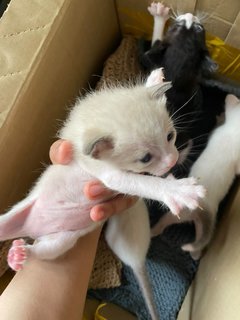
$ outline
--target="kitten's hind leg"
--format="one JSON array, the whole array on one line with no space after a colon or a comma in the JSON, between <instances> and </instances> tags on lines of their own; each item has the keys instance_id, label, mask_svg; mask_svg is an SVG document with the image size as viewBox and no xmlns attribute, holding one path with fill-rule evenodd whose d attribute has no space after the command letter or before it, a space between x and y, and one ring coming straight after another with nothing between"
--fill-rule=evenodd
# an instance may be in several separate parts
<instances>
[{"instance_id":1,"label":"kitten's hind leg","mask_svg":"<svg viewBox=\"0 0 240 320\"><path fill-rule=\"evenodd\" d=\"M159 235L162 234L167 227L172 225L181 223L185 222L181 219L181 214L180 212L179 216L174 215L169 211L165 213L159 220L151 229L151 237L154 237Z\"/></svg>"},{"instance_id":2,"label":"kitten's hind leg","mask_svg":"<svg viewBox=\"0 0 240 320\"><path fill-rule=\"evenodd\" d=\"M8 255L8 263L11 268L16 271L22 269L24 264L29 256L33 256L40 259L52 260L60 256L73 247L77 241L80 236L79 231L69 231L65 232L61 232L52 234L39 238L31 245L27 244L23 239L14 240L12 246L10 249Z\"/></svg>"},{"instance_id":3,"label":"kitten's hind leg","mask_svg":"<svg viewBox=\"0 0 240 320\"><path fill-rule=\"evenodd\" d=\"M204 210L196 210L193 214L193 219L195 227L195 231L196 233L195 241L191 243L188 243L182 246L182 250L189 252L189 253L194 260L197 260L201 258L203 250L205 249L210 242L212 238L214 230L215 224L215 219L214 219L212 214L211 213Z\"/></svg>"},{"instance_id":4,"label":"kitten's hind leg","mask_svg":"<svg viewBox=\"0 0 240 320\"><path fill-rule=\"evenodd\" d=\"M126 264L131 267L137 280L139 285L152 320L158 320L159 318L157 308L156 308L151 284L147 272L145 265L146 257L150 242L150 227L148 213L145 203L140 199L134 206L119 215L115 215L109 219L105 234L106 240L109 246L118 257Z\"/></svg>"}]
</instances>

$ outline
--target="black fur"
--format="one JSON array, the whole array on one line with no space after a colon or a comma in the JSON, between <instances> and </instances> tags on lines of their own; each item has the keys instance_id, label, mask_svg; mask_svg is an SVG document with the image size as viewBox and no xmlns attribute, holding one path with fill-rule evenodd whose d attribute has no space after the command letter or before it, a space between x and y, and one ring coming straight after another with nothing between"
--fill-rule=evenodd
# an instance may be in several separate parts
<instances>
[{"instance_id":1,"label":"black fur","mask_svg":"<svg viewBox=\"0 0 240 320\"><path fill-rule=\"evenodd\" d=\"M178 176L183 176L188 174L190 167L190 163L194 162L206 145L209 134L216 125L216 116L221 114L224 110L224 102L227 93L233 93L240 92L239 88L234 91L231 85L220 84L221 82L214 79L217 66L215 62L211 59L206 46L205 35L205 31L202 25L194 22L191 28L187 29L184 21L176 21L168 29L163 41L157 40L151 48L150 42L140 42L139 61L144 70L148 73L156 68L163 67L166 81L172 81L172 88L166 92L167 100L167 106L170 113L176 121L176 125L178 133L176 144L178 148L187 143L191 139L193 143L192 151L184 167L174 167L174 174Z\"/></svg>"}]
</instances>

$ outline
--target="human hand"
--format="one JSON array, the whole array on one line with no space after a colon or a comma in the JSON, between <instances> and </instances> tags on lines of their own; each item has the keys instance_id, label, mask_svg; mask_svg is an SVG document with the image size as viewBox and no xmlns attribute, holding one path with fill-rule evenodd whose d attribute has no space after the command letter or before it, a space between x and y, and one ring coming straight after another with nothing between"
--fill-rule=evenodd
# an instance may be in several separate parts
<instances>
[{"instance_id":1,"label":"human hand","mask_svg":"<svg viewBox=\"0 0 240 320\"><path fill-rule=\"evenodd\" d=\"M90 200L98 200L103 201L92 208L90 212L90 216L93 221L100 221L108 218L115 214L120 213L125 210L134 205L138 198L130 196L119 194L115 196L115 192L111 190L106 188L101 182L97 180L87 182L85 186L83 191L86 197ZM70 142L65 140L56 140L52 145L50 149L49 155L51 160L53 164L67 164L72 161L73 155L73 150L72 146ZM110 200L105 200L110 198Z\"/></svg>"}]
</instances>

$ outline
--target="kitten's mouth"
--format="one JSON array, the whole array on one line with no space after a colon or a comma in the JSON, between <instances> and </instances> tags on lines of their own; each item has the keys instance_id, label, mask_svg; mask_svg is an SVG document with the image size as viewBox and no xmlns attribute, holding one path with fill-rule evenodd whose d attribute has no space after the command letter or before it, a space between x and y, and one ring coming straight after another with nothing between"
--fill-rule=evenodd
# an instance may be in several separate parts
<instances>
[{"instance_id":1,"label":"kitten's mouth","mask_svg":"<svg viewBox=\"0 0 240 320\"><path fill-rule=\"evenodd\" d=\"M139 174L150 176L156 177L160 177L164 178L167 177L170 172L171 169L168 169L170 170L161 175L157 175L149 173L150 172L142 172Z\"/></svg>"},{"instance_id":2,"label":"kitten's mouth","mask_svg":"<svg viewBox=\"0 0 240 320\"><path fill-rule=\"evenodd\" d=\"M129 170L128 172L130 172L136 174L146 175L147 176L160 177L164 178L164 177L168 176L168 175L170 172L171 168L170 167L168 171L163 173L164 174L158 175L148 172L144 171L142 172L137 172Z\"/></svg>"}]
</instances>

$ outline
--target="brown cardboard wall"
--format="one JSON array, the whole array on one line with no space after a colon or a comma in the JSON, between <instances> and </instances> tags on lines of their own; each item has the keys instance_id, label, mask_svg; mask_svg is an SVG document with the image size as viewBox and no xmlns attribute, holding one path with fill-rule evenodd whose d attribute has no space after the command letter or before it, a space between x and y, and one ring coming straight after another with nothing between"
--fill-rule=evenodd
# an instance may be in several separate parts
<instances>
[{"instance_id":1,"label":"brown cardboard wall","mask_svg":"<svg viewBox=\"0 0 240 320\"><path fill-rule=\"evenodd\" d=\"M221 0L184 0L167 0L163 2L173 8L174 12L179 14L189 12L193 13L200 16L205 16L203 22L207 31L221 38L231 45L240 48L240 38L238 35L240 32L239 14L240 8L240 0L234 0L225 1ZM131 33L136 34L139 36L149 37L151 33L153 21L147 10L147 7L151 1L145 0L141 1L135 0L116 0L117 6L119 13L119 19L122 33Z\"/></svg>"},{"instance_id":2,"label":"brown cardboard wall","mask_svg":"<svg viewBox=\"0 0 240 320\"><path fill-rule=\"evenodd\" d=\"M6 99L6 106L10 111L0 130L0 213L22 197L39 174L42 166L40 161L48 161L48 153L49 147L55 136L59 122L55 119L63 119L66 113L66 105L74 101L74 97L78 94L80 89L88 86L89 81L93 80L92 74L100 74L103 62L117 44L119 37L119 32L113 0L102 2L100 7L96 6L96 1L92 0L86 2L75 0L53 1L59 11L49 27L49 32L41 36L41 44L29 40L24 43L24 37L29 35L24 31L26 27L22 28L21 23L28 24L20 19L18 24L19 6L19 0L12 0L10 7L1 21L0 32L9 32L6 24L14 22L13 31L22 37L20 41L11 37L11 41L16 43L11 48L7 45L7 50L18 50L18 45L26 44L25 51L26 66L30 58L27 53L28 44L36 56L29 71L25 68L24 75L21 79L13 77L0 77L0 92ZM36 0L27 9L29 21L35 16L35 22L42 14L46 14L43 7L49 5L41 0ZM11 57L11 51L4 52L2 48L0 57ZM24 51L21 51L21 59L24 60ZM4 33L0 33L0 39L4 37ZM36 25L36 36L38 36L38 29ZM62 3L61 8L57 7Z\"/></svg>"}]
</instances>

